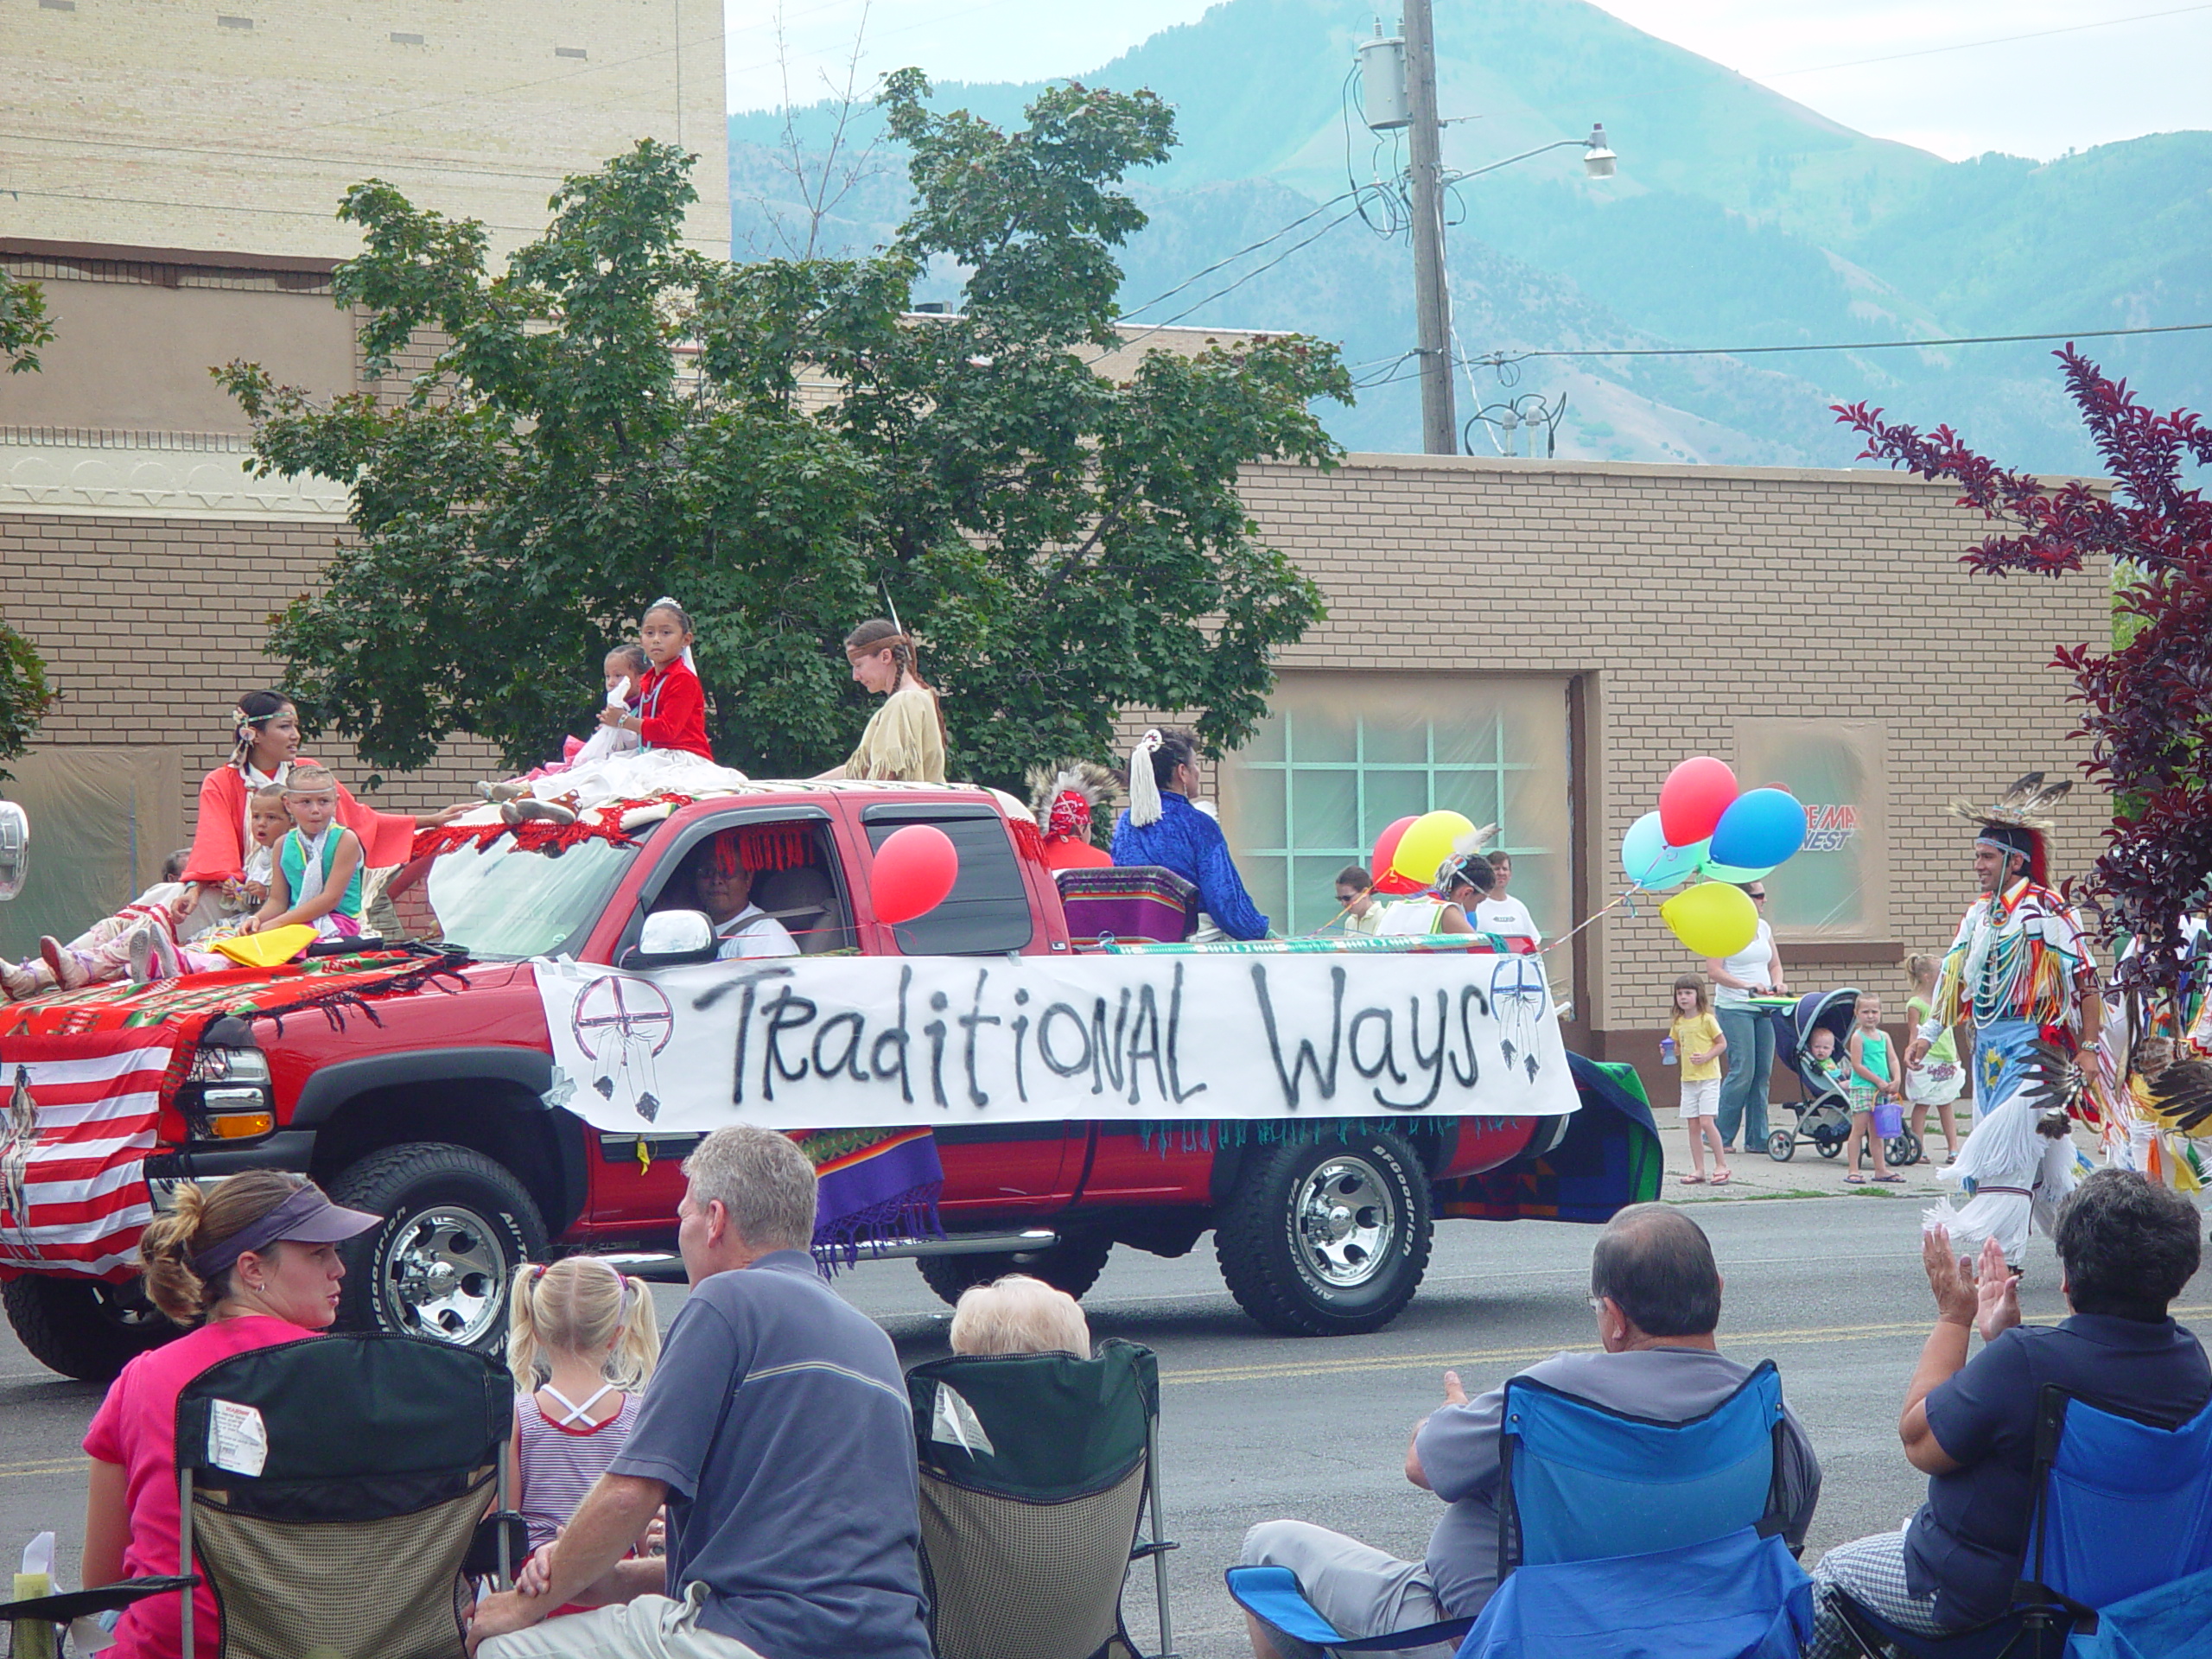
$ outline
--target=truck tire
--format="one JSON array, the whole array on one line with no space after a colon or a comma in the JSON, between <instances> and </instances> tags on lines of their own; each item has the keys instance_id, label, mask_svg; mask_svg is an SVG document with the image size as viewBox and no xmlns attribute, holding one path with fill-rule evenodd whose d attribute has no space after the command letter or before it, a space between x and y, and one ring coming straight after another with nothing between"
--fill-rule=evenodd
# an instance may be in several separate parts
<instances>
[{"instance_id":1,"label":"truck tire","mask_svg":"<svg viewBox=\"0 0 2212 1659\"><path fill-rule=\"evenodd\" d=\"M927 1255L916 1258L920 1273L933 1291L948 1305L956 1304L962 1293L975 1285L989 1283L1009 1274L1027 1274L1080 1299L1096 1281L1109 1255L1113 1241L1103 1233L1084 1230L1063 1235L1056 1243L1038 1250L1012 1253Z\"/></svg>"},{"instance_id":2,"label":"truck tire","mask_svg":"<svg viewBox=\"0 0 2212 1659\"><path fill-rule=\"evenodd\" d=\"M337 1322L340 1328L432 1338L493 1356L502 1349L508 1322L508 1296L516 1270L547 1249L543 1224L534 1202L513 1174L482 1154L446 1143L410 1143L379 1150L349 1166L329 1186L334 1201L384 1216L384 1224L340 1246L346 1265Z\"/></svg>"},{"instance_id":3,"label":"truck tire","mask_svg":"<svg viewBox=\"0 0 2212 1659\"><path fill-rule=\"evenodd\" d=\"M1264 1328L1285 1335L1344 1335L1370 1332L1386 1326L1412 1299L1426 1271L1434 1224L1428 1182L1419 1161L1405 1141L1388 1134L1271 1147L1249 1161L1216 1222L1216 1253L1225 1282L1243 1311Z\"/></svg>"},{"instance_id":4,"label":"truck tire","mask_svg":"<svg viewBox=\"0 0 2212 1659\"><path fill-rule=\"evenodd\" d=\"M23 1275L8 1281L0 1292L11 1327L32 1357L48 1368L67 1376L97 1383L111 1382L129 1360L183 1333L140 1298L111 1286L45 1275Z\"/></svg>"}]
</instances>

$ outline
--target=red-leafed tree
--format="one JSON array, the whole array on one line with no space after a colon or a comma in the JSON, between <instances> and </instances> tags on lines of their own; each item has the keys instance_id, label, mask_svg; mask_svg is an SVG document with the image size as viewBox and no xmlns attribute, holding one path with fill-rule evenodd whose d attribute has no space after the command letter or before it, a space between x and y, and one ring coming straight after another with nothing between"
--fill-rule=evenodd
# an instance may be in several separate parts
<instances>
[{"instance_id":1,"label":"red-leafed tree","mask_svg":"<svg viewBox=\"0 0 2212 1659\"><path fill-rule=\"evenodd\" d=\"M2069 884L2070 896L2100 907L2111 928L2137 935L2145 947L2121 966L2122 984L2162 1000L2173 996L2181 970L2177 922L2212 871L2212 501L2183 483L2184 467L2212 464L2212 429L2189 410L2159 415L2069 345L2055 355L2113 482L2109 494L2075 480L2053 492L2034 475L2007 470L1967 448L1947 425L1924 434L1910 426L1887 424L1864 404L1834 406L1839 420L1866 437L1865 457L1961 486L1960 502L2011 528L1981 541L1962 561L1979 574L2065 575L2102 558L2114 562L2116 620L2112 649L2080 644L2058 647L2052 664L2073 675L2082 718L2074 734L2091 743L2083 771L2111 791L2114 811L2105 849L2085 881Z\"/></svg>"}]
</instances>

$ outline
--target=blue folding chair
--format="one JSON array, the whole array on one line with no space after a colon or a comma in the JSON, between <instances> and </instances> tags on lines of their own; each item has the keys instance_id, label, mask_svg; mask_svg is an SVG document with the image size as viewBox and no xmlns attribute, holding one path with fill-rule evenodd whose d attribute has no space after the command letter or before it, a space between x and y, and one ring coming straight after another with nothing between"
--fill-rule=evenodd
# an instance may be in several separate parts
<instances>
[{"instance_id":1,"label":"blue folding chair","mask_svg":"<svg viewBox=\"0 0 2212 1659\"><path fill-rule=\"evenodd\" d=\"M1837 1592L1837 1610L1863 1654L1875 1659L1887 1648L1919 1659L2057 1659L2062 1653L2087 1650L2103 1610L2147 1611L2163 1588L2178 1592L2183 1582L2212 1570L2212 1402L2187 1422L2171 1427L2109 1413L2050 1385L2038 1398L2033 1510L2013 1607L1998 1619L1939 1637L1904 1632L1844 1592Z\"/></svg>"},{"instance_id":2,"label":"blue folding chair","mask_svg":"<svg viewBox=\"0 0 2212 1659\"><path fill-rule=\"evenodd\" d=\"M1666 1553L1701 1548L1728 1556L1726 1576L1702 1586L1701 1612L1717 1614L1725 1600L1736 1620L1781 1618L1800 1644L1810 1628L1810 1584L1772 1533L1779 1529L1783 1419L1779 1379L1771 1361L1762 1363L1727 1400L1701 1416L1679 1424L1631 1417L1524 1377L1507 1382L1501 1431L1500 1587L1478 1621L1458 1619L1385 1636L1355 1637L1338 1633L1311 1605L1288 1568L1235 1567L1227 1574L1232 1596L1261 1622L1304 1650L1349 1655L1398 1651L1465 1638L1460 1656L1537 1654L1531 1642L1549 1625L1576 1630L1578 1644L1554 1650L1622 1659L1639 1650L1612 1639L1613 1631L1631 1631L1669 1575L1687 1570ZM1679 1624L1650 1652L1680 1656L1758 1653L1757 1644L1681 1646Z\"/></svg>"},{"instance_id":3,"label":"blue folding chair","mask_svg":"<svg viewBox=\"0 0 2212 1659\"><path fill-rule=\"evenodd\" d=\"M1508 1382L1504 1406L1499 1587L1459 1651L1461 1659L1557 1659L1601 1654L1610 1659L1667 1655L1667 1659L1793 1659L1811 1631L1811 1583L1782 1543L1785 1421L1778 1373L1764 1361L1727 1399L1701 1416L1675 1424L1630 1416L1526 1378Z\"/></svg>"}]
</instances>

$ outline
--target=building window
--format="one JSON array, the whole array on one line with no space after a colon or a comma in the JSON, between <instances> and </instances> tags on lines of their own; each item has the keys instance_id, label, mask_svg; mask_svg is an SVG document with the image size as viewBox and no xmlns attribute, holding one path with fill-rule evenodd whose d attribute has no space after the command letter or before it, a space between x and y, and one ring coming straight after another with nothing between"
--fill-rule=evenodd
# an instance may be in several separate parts
<instances>
[{"instance_id":1,"label":"building window","mask_svg":"<svg viewBox=\"0 0 2212 1659\"><path fill-rule=\"evenodd\" d=\"M1888 787L1885 728L1878 721L1748 718L1736 721L1738 773L1745 789L1770 784L1787 789L1805 806L1808 836L1803 849L1769 877L1767 916L1779 939L1886 941L1890 934L1886 896Z\"/></svg>"},{"instance_id":2,"label":"building window","mask_svg":"<svg viewBox=\"0 0 2212 1659\"><path fill-rule=\"evenodd\" d=\"M245 30L251 30L256 24L251 17L226 15L217 15L218 28Z\"/></svg>"},{"instance_id":3,"label":"building window","mask_svg":"<svg viewBox=\"0 0 2212 1659\"><path fill-rule=\"evenodd\" d=\"M1322 927L1334 918L1333 877L1346 863L1367 864L1376 836L1398 817L1446 808L1501 829L1491 845L1513 854L1512 893L1523 900L1548 936L1567 925L1569 873L1567 683L1563 677L1307 673L1284 673L1260 728L1245 748L1224 758L1219 799L1224 830L1256 903L1278 931L1302 934Z\"/></svg>"},{"instance_id":4,"label":"building window","mask_svg":"<svg viewBox=\"0 0 2212 1659\"><path fill-rule=\"evenodd\" d=\"M588 49L578 47L556 47L555 51L556 57L576 59L588 59Z\"/></svg>"}]
</instances>

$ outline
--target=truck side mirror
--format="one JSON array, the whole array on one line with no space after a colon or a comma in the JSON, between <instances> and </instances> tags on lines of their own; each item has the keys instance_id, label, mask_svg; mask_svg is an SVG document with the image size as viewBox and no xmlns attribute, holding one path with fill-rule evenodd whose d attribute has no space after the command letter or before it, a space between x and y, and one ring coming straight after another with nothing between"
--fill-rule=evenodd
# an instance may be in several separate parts
<instances>
[{"instance_id":1,"label":"truck side mirror","mask_svg":"<svg viewBox=\"0 0 2212 1659\"><path fill-rule=\"evenodd\" d=\"M639 944L625 953L619 965L626 969L647 969L704 963L715 959L719 945L711 920L702 912L694 910L672 910L649 914L645 920Z\"/></svg>"}]
</instances>

